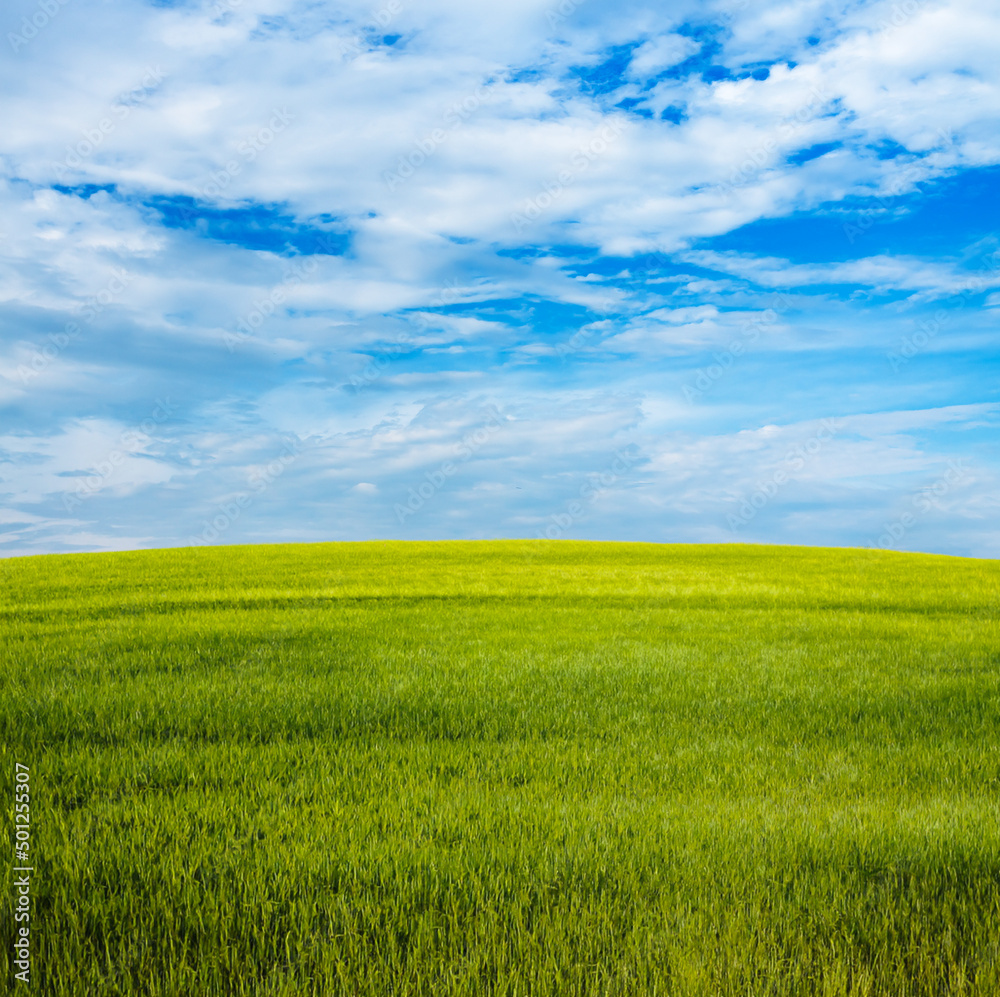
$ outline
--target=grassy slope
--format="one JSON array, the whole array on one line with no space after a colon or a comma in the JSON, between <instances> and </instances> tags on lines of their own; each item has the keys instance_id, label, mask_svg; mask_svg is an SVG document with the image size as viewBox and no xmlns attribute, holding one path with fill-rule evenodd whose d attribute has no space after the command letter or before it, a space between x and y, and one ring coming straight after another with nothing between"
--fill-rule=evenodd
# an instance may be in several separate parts
<instances>
[{"instance_id":1,"label":"grassy slope","mask_svg":"<svg viewBox=\"0 0 1000 997\"><path fill-rule=\"evenodd\" d=\"M35 805L37 994L73 995L371 994L375 995L778 994L999 994L1000 563L868 551L526 542L245 547L32 558L3 562L0 722L4 772L30 763Z\"/></svg>"}]
</instances>

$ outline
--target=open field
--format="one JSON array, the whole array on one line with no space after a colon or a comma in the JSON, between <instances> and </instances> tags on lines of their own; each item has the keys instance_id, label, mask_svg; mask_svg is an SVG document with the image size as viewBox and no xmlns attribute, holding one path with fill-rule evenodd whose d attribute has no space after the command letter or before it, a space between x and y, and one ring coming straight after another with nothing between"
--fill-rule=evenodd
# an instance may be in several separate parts
<instances>
[{"instance_id":1,"label":"open field","mask_svg":"<svg viewBox=\"0 0 1000 997\"><path fill-rule=\"evenodd\" d=\"M510 541L233 547L15 559L2 562L1 766L11 811L15 761L31 766L34 862L33 979L23 994L142 997L329 995L469 997L562 995L996 997L1000 980L1000 563L860 550ZM11 981L11 884L3 893L4 985Z\"/></svg>"}]
</instances>

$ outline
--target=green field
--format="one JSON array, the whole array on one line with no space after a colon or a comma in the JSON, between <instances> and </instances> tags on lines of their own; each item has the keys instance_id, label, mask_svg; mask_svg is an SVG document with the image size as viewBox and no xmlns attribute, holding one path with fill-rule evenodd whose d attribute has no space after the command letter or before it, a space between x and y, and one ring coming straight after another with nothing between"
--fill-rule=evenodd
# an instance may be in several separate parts
<instances>
[{"instance_id":1,"label":"green field","mask_svg":"<svg viewBox=\"0 0 1000 997\"><path fill-rule=\"evenodd\" d=\"M34 873L31 984L12 983L12 884L3 890L4 983L12 992L71 997L278 995L537 997L544 995L886 995L1000 995L1000 562L862 550L508 541L257 546L38 557L2 561L0 703L7 812L12 812L15 762L30 766Z\"/></svg>"}]
</instances>

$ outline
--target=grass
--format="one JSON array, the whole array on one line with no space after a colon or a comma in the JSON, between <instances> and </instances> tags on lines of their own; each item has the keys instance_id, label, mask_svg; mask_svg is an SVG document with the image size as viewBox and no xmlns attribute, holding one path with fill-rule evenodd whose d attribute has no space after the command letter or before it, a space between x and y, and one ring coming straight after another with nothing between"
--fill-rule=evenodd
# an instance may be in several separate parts
<instances>
[{"instance_id":1,"label":"grass","mask_svg":"<svg viewBox=\"0 0 1000 997\"><path fill-rule=\"evenodd\" d=\"M43 995L149 997L322 995L520 997L551 995L995 997L1000 991L1000 563L861 550L508 541L239 547L13 559L2 562L0 693L2 771L31 765L34 873L32 992ZM11 885L3 893L5 982L12 980Z\"/></svg>"}]
</instances>

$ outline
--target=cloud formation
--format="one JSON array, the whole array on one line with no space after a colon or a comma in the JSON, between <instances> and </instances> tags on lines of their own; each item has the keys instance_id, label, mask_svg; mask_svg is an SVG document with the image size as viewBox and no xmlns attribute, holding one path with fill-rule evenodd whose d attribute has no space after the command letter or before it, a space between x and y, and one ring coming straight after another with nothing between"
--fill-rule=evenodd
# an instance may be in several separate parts
<instances>
[{"instance_id":1,"label":"cloud formation","mask_svg":"<svg viewBox=\"0 0 1000 997\"><path fill-rule=\"evenodd\" d=\"M1000 166L1000 74L995 57L1000 15L986 0L745 4L520 0L489 10L451 1L317 4L293 0L218 0L102 5L17 0L4 12L6 120L0 143L0 467L4 553L286 539L561 535L617 538L879 544L902 503L959 461L969 472L891 544L996 557L998 536L989 514L997 468L988 440L996 419L995 334L991 314L1000 280L994 189ZM826 426L839 427L737 530L726 520L780 472L789 452Z\"/></svg>"}]
</instances>

